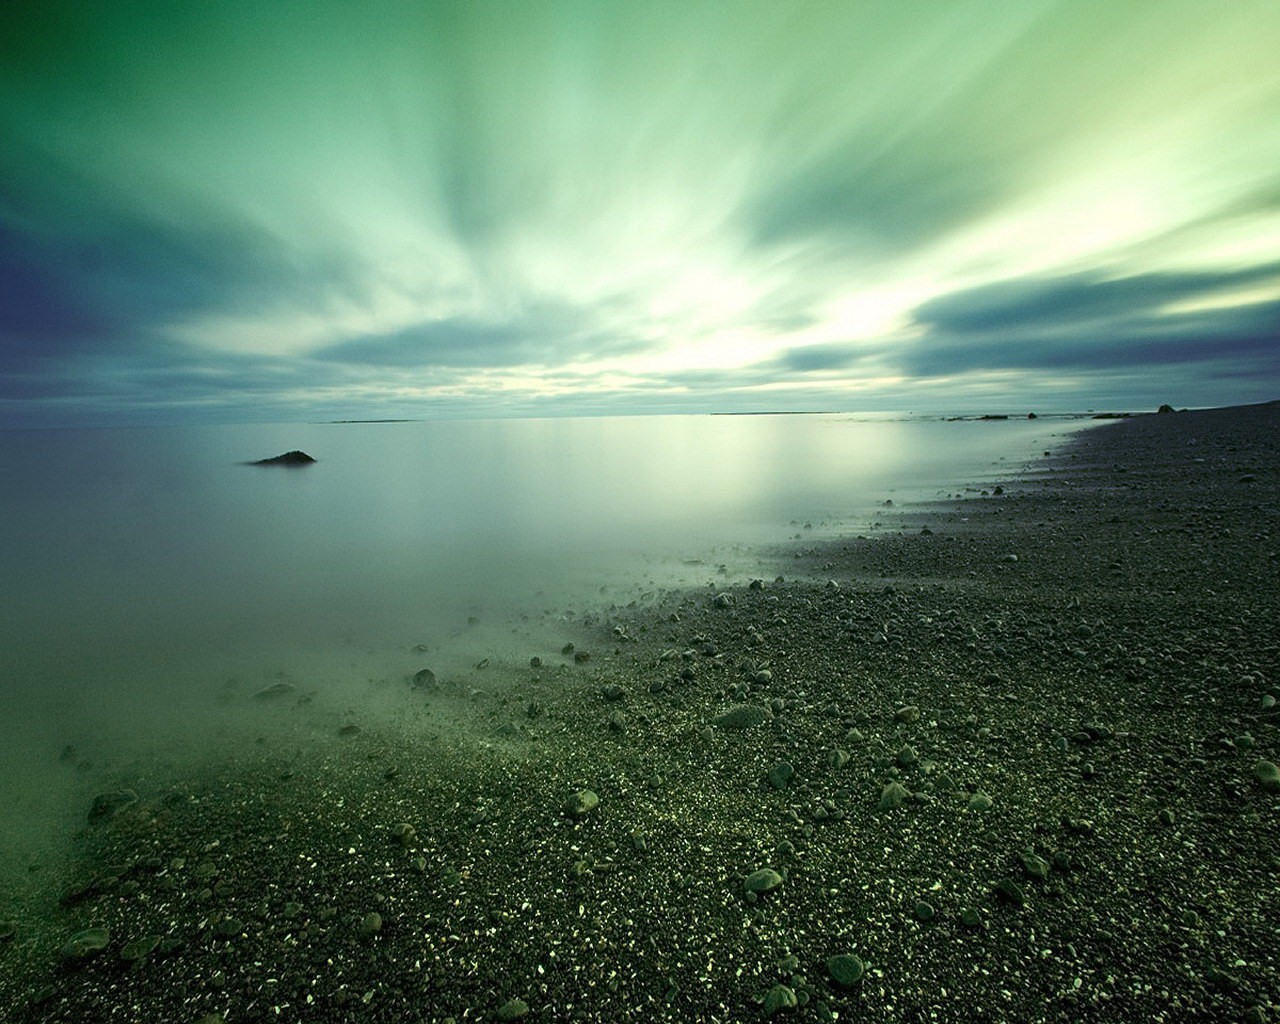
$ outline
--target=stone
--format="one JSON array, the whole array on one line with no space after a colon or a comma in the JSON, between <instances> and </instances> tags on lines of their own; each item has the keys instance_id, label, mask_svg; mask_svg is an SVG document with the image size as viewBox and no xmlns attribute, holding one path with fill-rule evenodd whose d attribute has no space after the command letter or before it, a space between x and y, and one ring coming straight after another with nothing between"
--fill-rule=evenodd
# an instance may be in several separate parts
<instances>
[{"instance_id":1,"label":"stone","mask_svg":"<svg viewBox=\"0 0 1280 1024\"><path fill-rule=\"evenodd\" d=\"M529 1014L530 1009L527 1003L519 998L512 998L503 1004L496 1014L499 1021L511 1021L523 1018Z\"/></svg>"},{"instance_id":2,"label":"stone","mask_svg":"<svg viewBox=\"0 0 1280 1024\"><path fill-rule=\"evenodd\" d=\"M770 1017L782 1011L796 1008L798 1004L796 993L789 987L780 983L774 985L769 991L765 997L762 1009L766 1017Z\"/></svg>"},{"instance_id":3,"label":"stone","mask_svg":"<svg viewBox=\"0 0 1280 1024\"><path fill-rule=\"evenodd\" d=\"M1033 853L1028 852L1021 855L1021 862L1027 875L1038 880L1047 880L1050 870L1050 864L1044 859Z\"/></svg>"},{"instance_id":4,"label":"stone","mask_svg":"<svg viewBox=\"0 0 1280 1024\"><path fill-rule=\"evenodd\" d=\"M773 891L782 885L784 880L782 875L770 868L761 868L746 876L744 883L744 891L758 895Z\"/></svg>"},{"instance_id":5,"label":"stone","mask_svg":"<svg viewBox=\"0 0 1280 1024\"><path fill-rule=\"evenodd\" d=\"M720 609L726 609L731 607L733 603L733 596L727 592L715 595L712 602L714 607Z\"/></svg>"},{"instance_id":6,"label":"stone","mask_svg":"<svg viewBox=\"0 0 1280 1024\"><path fill-rule=\"evenodd\" d=\"M627 694L626 689L620 685L615 683L606 685L601 689L601 694L604 700L608 702L618 702L624 700Z\"/></svg>"},{"instance_id":7,"label":"stone","mask_svg":"<svg viewBox=\"0 0 1280 1024\"><path fill-rule=\"evenodd\" d=\"M376 934L382 930L383 922L381 915L376 912L370 912L363 917L360 923L360 932L363 937L367 938Z\"/></svg>"},{"instance_id":8,"label":"stone","mask_svg":"<svg viewBox=\"0 0 1280 1024\"><path fill-rule=\"evenodd\" d=\"M314 464L317 460L301 450L293 450L279 455L254 461L251 465L268 466L275 465L299 467Z\"/></svg>"},{"instance_id":9,"label":"stone","mask_svg":"<svg viewBox=\"0 0 1280 1024\"><path fill-rule=\"evenodd\" d=\"M867 965L858 957L851 954L838 954L827 958L826 965L829 974L836 983L847 988L857 985L865 975Z\"/></svg>"},{"instance_id":10,"label":"stone","mask_svg":"<svg viewBox=\"0 0 1280 1024\"><path fill-rule=\"evenodd\" d=\"M972 929L980 929L983 925L983 920L980 912L977 908L971 907L966 907L961 911L960 920L965 927Z\"/></svg>"},{"instance_id":11,"label":"stone","mask_svg":"<svg viewBox=\"0 0 1280 1024\"><path fill-rule=\"evenodd\" d=\"M1167 404L1161 404L1157 410L1158 414L1170 414L1176 411L1172 406L1166 403Z\"/></svg>"},{"instance_id":12,"label":"stone","mask_svg":"<svg viewBox=\"0 0 1280 1024\"><path fill-rule=\"evenodd\" d=\"M96 824L114 817L121 812L136 804L139 796L130 788L100 794L94 798L88 813L88 819L91 824Z\"/></svg>"},{"instance_id":13,"label":"stone","mask_svg":"<svg viewBox=\"0 0 1280 1024\"><path fill-rule=\"evenodd\" d=\"M829 752L827 760L831 768L838 769L842 768L850 761L850 756L844 749L836 748Z\"/></svg>"},{"instance_id":14,"label":"stone","mask_svg":"<svg viewBox=\"0 0 1280 1024\"><path fill-rule=\"evenodd\" d=\"M919 759L916 750L910 745L904 745L898 752L895 759L900 767L909 767L915 764Z\"/></svg>"},{"instance_id":15,"label":"stone","mask_svg":"<svg viewBox=\"0 0 1280 1024\"><path fill-rule=\"evenodd\" d=\"M121 950L121 958L128 962L138 962L143 960L156 950L163 938L158 935L149 935L126 944Z\"/></svg>"},{"instance_id":16,"label":"stone","mask_svg":"<svg viewBox=\"0 0 1280 1024\"><path fill-rule=\"evenodd\" d=\"M878 806L878 810L883 811L892 810L901 806L911 795L909 791L897 781L891 781L883 787Z\"/></svg>"},{"instance_id":17,"label":"stone","mask_svg":"<svg viewBox=\"0 0 1280 1024\"><path fill-rule=\"evenodd\" d=\"M918 707L913 705L905 705L897 708L894 712L894 721L905 724L914 724L920 719L920 711Z\"/></svg>"},{"instance_id":18,"label":"stone","mask_svg":"<svg viewBox=\"0 0 1280 1024\"><path fill-rule=\"evenodd\" d=\"M17 933L17 926L15 922L9 921L0 921L0 942L5 942L12 941L15 937Z\"/></svg>"},{"instance_id":19,"label":"stone","mask_svg":"<svg viewBox=\"0 0 1280 1024\"><path fill-rule=\"evenodd\" d=\"M771 767L767 774L769 784L778 791L786 787L795 774L793 766L788 761L780 761Z\"/></svg>"},{"instance_id":20,"label":"stone","mask_svg":"<svg viewBox=\"0 0 1280 1024\"><path fill-rule=\"evenodd\" d=\"M768 709L760 705L746 704L740 704L732 707L714 719L713 723L716 727L726 731L741 731L755 727L770 719L773 715Z\"/></svg>"},{"instance_id":21,"label":"stone","mask_svg":"<svg viewBox=\"0 0 1280 1024\"><path fill-rule=\"evenodd\" d=\"M575 818L583 818L597 809L600 802L598 795L589 789L573 792L567 799L565 805L566 813Z\"/></svg>"},{"instance_id":22,"label":"stone","mask_svg":"<svg viewBox=\"0 0 1280 1024\"><path fill-rule=\"evenodd\" d=\"M425 690L429 692L435 692L438 688L438 683L437 678L433 670L429 668L423 668L414 674L412 678L412 686L416 689Z\"/></svg>"},{"instance_id":23,"label":"stone","mask_svg":"<svg viewBox=\"0 0 1280 1024\"><path fill-rule=\"evenodd\" d=\"M407 822L402 822L392 825L390 830L392 839L396 844L406 848L411 846L416 839L416 830L415 826Z\"/></svg>"},{"instance_id":24,"label":"stone","mask_svg":"<svg viewBox=\"0 0 1280 1024\"><path fill-rule=\"evenodd\" d=\"M968 809L978 811L985 811L991 809L994 803L992 798L982 790L978 790L970 796L968 803Z\"/></svg>"},{"instance_id":25,"label":"stone","mask_svg":"<svg viewBox=\"0 0 1280 1024\"><path fill-rule=\"evenodd\" d=\"M1264 759L1259 759L1256 763L1254 769L1254 775L1263 790L1269 792L1280 792L1280 770L1275 763Z\"/></svg>"},{"instance_id":26,"label":"stone","mask_svg":"<svg viewBox=\"0 0 1280 1024\"><path fill-rule=\"evenodd\" d=\"M79 932L70 938L62 947L61 954L64 960L75 961L81 961L90 958L105 949L109 941L109 929L101 927L94 927Z\"/></svg>"},{"instance_id":27,"label":"stone","mask_svg":"<svg viewBox=\"0 0 1280 1024\"><path fill-rule=\"evenodd\" d=\"M914 909L915 917L922 922L927 922L932 920L936 915L936 910L931 904L924 900L916 901Z\"/></svg>"},{"instance_id":28,"label":"stone","mask_svg":"<svg viewBox=\"0 0 1280 1024\"><path fill-rule=\"evenodd\" d=\"M298 688L288 682L277 682L257 691L253 695L253 699L260 701L274 701L295 694Z\"/></svg>"},{"instance_id":29,"label":"stone","mask_svg":"<svg viewBox=\"0 0 1280 1024\"><path fill-rule=\"evenodd\" d=\"M994 893L997 899L1020 909L1026 906L1026 897L1021 887L1014 880L1005 878L994 886Z\"/></svg>"}]
</instances>

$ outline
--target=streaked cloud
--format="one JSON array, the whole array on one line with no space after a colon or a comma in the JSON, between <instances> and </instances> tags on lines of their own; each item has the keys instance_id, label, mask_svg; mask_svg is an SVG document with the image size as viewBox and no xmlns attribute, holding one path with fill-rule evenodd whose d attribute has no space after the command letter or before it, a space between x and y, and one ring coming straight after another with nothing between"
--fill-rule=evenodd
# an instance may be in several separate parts
<instances>
[{"instance_id":1,"label":"streaked cloud","mask_svg":"<svg viewBox=\"0 0 1280 1024\"><path fill-rule=\"evenodd\" d=\"M1098 394L1133 403L1208 403L1274 397L1280 232L1280 8L1268 3L1002 1L983 5L498 3L249 5L42 3L14 13L0 30L0 422L54 422L144 418L899 407L1034 395L1061 406L1092 404Z\"/></svg>"}]
</instances>

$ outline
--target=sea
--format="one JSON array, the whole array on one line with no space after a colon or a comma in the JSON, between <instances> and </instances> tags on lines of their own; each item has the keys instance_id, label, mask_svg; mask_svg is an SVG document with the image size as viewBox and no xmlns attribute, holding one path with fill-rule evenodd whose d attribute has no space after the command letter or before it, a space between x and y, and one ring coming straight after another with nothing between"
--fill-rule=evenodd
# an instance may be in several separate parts
<instances>
[{"instance_id":1,"label":"sea","mask_svg":"<svg viewBox=\"0 0 1280 1024\"><path fill-rule=\"evenodd\" d=\"M402 702L405 682L423 666L442 676L543 659L552 664L576 626L619 605L652 602L673 589L713 591L786 572L788 547L874 531L886 505L964 495L1004 478L1089 424L1076 417L995 420L828 414L462 420L20 430L0 431L0 867L24 872L82 823L85 795L162 761L170 765L265 740L262 723L232 714L261 688L283 681L334 706L336 714L373 716ZM317 460L301 468L250 462L299 449Z\"/></svg>"}]
</instances>

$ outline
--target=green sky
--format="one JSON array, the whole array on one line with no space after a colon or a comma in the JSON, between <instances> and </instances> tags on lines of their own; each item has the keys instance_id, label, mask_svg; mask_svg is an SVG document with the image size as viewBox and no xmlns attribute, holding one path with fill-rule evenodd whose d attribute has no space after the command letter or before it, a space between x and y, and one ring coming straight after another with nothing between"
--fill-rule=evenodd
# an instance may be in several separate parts
<instances>
[{"instance_id":1,"label":"green sky","mask_svg":"<svg viewBox=\"0 0 1280 1024\"><path fill-rule=\"evenodd\" d=\"M151 419L804 408L957 408L1011 402L1059 407L1163 400L1197 405L1276 397L1280 357L1280 4L1269 2L849 3L21 3L0 30L0 423Z\"/></svg>"}]
</instances>

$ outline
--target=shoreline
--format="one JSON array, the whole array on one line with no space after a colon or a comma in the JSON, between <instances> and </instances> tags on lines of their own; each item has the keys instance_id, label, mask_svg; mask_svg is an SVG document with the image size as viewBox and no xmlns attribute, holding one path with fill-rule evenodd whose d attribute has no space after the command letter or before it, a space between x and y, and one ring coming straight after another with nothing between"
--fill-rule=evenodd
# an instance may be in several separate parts
<instances>
[{"instance_id":1,"label":"shoreline","mask_svg":"<svg viewBox=\"0 0 1280 1024\"><path fill-rule=\"evenodd\" d=\"M410 730L360 730L326 745L265 750L191 776L145 778L137 802L102 818L77 841L78 867L45 921L22 916L0 946L0 1002L15 1006L12 1021L266 1019L372 1021L527 1020L752 1019L960 1020L1275 1019L1280 981L1274 958L1280 800L1254 777L1258 759L1280 760L1276 648L1280 403L1133 418L1084 432L989 495L892 509L900 531L812 544L791 553L797 570L828 583L767 582L666 596L656 607L618 609L555 665L505 667L509 683L482 694L413 691L405 699L447 705L457 715L425 743ZM67 960L58 951L72 934L94 925L109 929L105 949ZM589 789L600 804L576 815L570 798ZM844 954L865 964L860 981L841 974Z\"/></svg>"}]
</instances>

